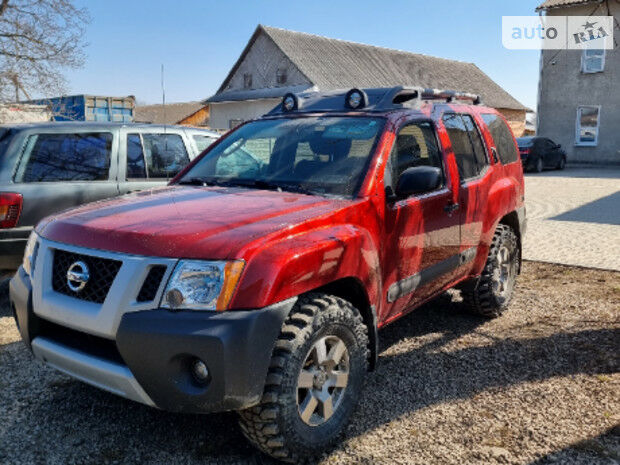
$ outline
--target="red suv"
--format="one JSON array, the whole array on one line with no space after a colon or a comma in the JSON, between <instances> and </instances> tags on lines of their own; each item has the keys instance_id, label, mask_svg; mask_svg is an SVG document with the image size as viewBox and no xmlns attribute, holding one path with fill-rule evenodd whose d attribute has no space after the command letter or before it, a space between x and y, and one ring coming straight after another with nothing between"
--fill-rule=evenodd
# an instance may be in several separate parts
<instances>
[{"instance_id":1,"label":"red suv","mask_svg":"<svg viewBox=\"0 0 620 465\"><path fill-rule=\"evenodd\" d=\"M496 110L480 105L478 97L455 92L400 87L285 95L281 104L263 118L246 123L219 140L164 187L90 204L43 220L29 239L23 265L10 285L10 297L22 337L37 358L85 382L148 405L172 411L202 413L237 409L244 434L261 450L284 461L299 461L334 443L354 410L366 373L377 362L378 330L451 287L459 286L471 311L485 317L498 317L508 306L520 268L521 240L525 226L523 175L515 140L503 117Z\"/></svg>"}]
</instances>

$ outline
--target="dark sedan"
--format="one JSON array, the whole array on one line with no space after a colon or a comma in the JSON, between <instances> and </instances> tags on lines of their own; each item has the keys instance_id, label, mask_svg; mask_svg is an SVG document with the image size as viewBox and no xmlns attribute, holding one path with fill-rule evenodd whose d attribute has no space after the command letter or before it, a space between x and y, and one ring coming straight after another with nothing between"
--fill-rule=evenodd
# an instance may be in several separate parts
<instances>
[{"instance_id":1,"label":"dark sedan","mask_svg":"<svg viewBox=\"0 0 620 465\"><path fill-rule=\"evenodd\" d=\"M560 144L556 144L551 140L545 137L519 137L517 141L524 171L529 171L542 172L544 168L553 169L564 169L566 162L566 152L562 149Z\"/></svg>"}]
</instances>

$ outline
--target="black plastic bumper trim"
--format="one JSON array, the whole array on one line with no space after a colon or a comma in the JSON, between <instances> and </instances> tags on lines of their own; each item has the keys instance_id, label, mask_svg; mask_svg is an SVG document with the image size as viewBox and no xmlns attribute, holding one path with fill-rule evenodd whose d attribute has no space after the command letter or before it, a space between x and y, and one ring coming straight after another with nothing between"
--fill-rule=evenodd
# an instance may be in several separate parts
<instances>
[{"instance_id":1,"label":"black plastic bumper trim","mask_svg":"<svg viewBox=\"0 0 620 465\"><path fill-rule=\"evenodd\" d=\"M387 301L391 303L402 297L412 293L417 289L433 281L439 277L452 271L474 259L477 251L477 247L472 247L426 268L417 273L392 284L388 290L387 297Z\"/></svg>"},{"instance_id":2,"label":"black plastic bumper trim","mask_svg":"<svg viewBox=\"0 0 620 465\"><path fill-rule=\"evenodd\" d=\"M266 377L276 340L286 317L297 300L289 300L259 310L216 312L185 311L175 313L161 309L129 313L123 315L116 337L116 344L123 359L143 389L158 407L165 410L192 413L205 413L219 411L244 409L257 404L262 396ZM191 374L191 365L197 358L205 362L209 370L209 381L204 384L197 382Z\"/></svg>"}]
</instances>

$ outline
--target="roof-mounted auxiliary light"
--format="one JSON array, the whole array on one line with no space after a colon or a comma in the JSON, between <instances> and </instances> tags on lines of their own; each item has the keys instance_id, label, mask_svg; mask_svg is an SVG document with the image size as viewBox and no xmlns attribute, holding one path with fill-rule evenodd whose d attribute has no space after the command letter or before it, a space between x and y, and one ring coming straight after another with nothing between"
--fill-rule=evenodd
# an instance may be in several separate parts
<instances>
[{"instance_id":1,"label":"roof-mounted auxiliary light","mask_svg":"<svg viewBox=\"0 0 620 465\"><path fill-rule=\"evenodd\" d=\"M284 111L288 112L296 110L299 108L299 102L297 97L292 93L288 93L284 95L282 102L282 107Z\"/></svg>"},{"instance_id":2,"label":"roof-mounted auxiliary light","mask_svg":"<svg viewBox=\"0 0 620 465\"><path fill-rule=\"evenodd\" d=\"M353 109L359 109L363 108L368 105L368 99L367 94L363 91L357 88L353 88L346 93L345 100L345 104L348 108Z\"/></svg>"}]
</instances>

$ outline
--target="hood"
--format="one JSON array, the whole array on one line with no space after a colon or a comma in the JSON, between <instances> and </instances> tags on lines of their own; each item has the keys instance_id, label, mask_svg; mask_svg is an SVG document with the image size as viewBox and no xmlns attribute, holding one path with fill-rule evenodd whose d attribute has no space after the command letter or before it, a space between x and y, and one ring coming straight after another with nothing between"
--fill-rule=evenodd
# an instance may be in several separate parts
<instances>
[{"instance_id":1,"label":"hood","mask_svg":"<svg viewBox=\"0 0 620 465\"><path fill-rule=\"evenodd\" d=\"M93 203L50 217L38 225L37 230L45 239L83 247L139 255L181 258L212 259L234 258L243 247L257 238L281 230L290 234L293 226L312 218L330 213L351 203L352 201L293 193L231 187L169 186Z\"/></svg>"}]
</instances>

